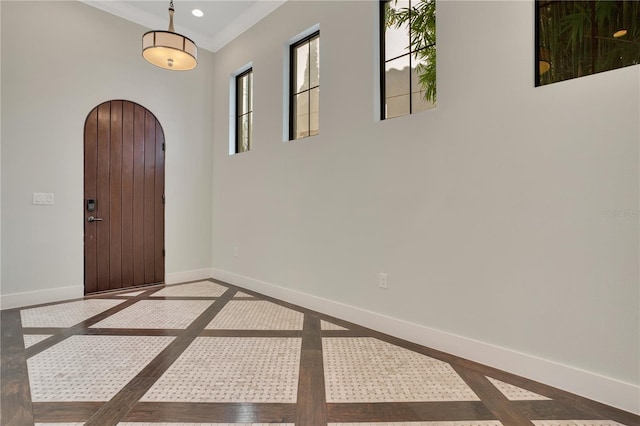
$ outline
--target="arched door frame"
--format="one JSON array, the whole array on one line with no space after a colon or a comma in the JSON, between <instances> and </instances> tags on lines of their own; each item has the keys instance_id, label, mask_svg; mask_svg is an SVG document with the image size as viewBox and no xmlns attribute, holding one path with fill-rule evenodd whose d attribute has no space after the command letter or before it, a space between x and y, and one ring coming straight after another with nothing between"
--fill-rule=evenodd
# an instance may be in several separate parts
<instances>
[{"instance_id":1,"label":"arched door frame","mask_svg":"<svg viewBox=\"0 0 640 426\"><path fill-rule=\"evenodd\" d=\"M164 282L164 185L165 143L163 128L153 113L139 104L124 100L112 100L101 103L88 114L84 127L84 240L85 294L159 283Z\"/></svg>"}]
</instances>

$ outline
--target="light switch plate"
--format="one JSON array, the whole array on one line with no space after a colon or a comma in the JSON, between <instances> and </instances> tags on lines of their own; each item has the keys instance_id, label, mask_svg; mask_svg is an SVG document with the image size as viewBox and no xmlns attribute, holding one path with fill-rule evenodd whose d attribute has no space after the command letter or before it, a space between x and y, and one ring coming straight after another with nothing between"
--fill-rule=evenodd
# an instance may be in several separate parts
<instances>
[{"instance_id":1,"label":"light switch plate","mask_svg":"<svg viewBox=\"0 0 640 426\"><path fill-rule=\"evenodd\" d=\"M53 205L54 203L54 194L52 193L33 193L33 204L36 205Z\"/></svg>"}]
</instances>

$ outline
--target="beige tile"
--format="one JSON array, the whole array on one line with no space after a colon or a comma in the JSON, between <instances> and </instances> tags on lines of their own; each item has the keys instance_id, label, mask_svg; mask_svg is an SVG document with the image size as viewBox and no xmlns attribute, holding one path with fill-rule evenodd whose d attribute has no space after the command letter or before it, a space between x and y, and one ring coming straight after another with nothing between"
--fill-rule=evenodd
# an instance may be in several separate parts
<instances>
[{"instance_id":1,"label":"beige tile","mask_svg":"<svg viewBox=\"0 0 640 426\"><path fill-rule=\"evenodd\" d=\"M24 309L20 311L23 327L70 327L92 317L117 305L125 302L125 300L90 299L84 300L45 306L36 308Z\"/></svg>"},{"instance_id":2,"label":"beige tile","mask_svg":"<svg viewBox=\"0 0 640 426\"><path fill-rule=\"evenodd\" d=\"M625 426L621 424L614 421L608 420L533 420L534 426Z\"/></svg>"},{"instance_id":3,"label":"beige tile","mask_svg":"<svg viewBox=\"0 0 640 426\"><path fill-rule=\"evenodd\" d=\"M92 328L123 328L146 329L185 329L214 302L207 300L141 300L115 314L92 326Z\"/></svg>"},{"instance_id":4,"label":"beige tile","mask_svg":"<svg viewBox=\"0 0 640 426\"><path fill-rule=\"evenodd\" d=\"M120 426L296 426L292 423L227 423L169 423L165 422L155 423L131 422L121 422L117 424ZM82 426L82 423L77 424Z\"/></svg>"},{"instance_id":5,"label":"beige tile","mask_svg":"<svg viewBox=\"0 0 640 426\"><path fill-rule=\"evenodd\" d=\"M142 290L140 291L136 291L132 292L122 293L117 294L118 296L122 296L133 297L137 296L145 292L147 290Z\"/></svg>"},{"instance_id":6,"label":"beige tile","mask_svg":"<svg viewBox=\"0 0 640 426\"><path fill-rule=\"evenodd\" d=\"M296 426L292 423L227 423L169 423L165 422L155 423L131 422L121 422L117 424L120 426ZM82 423L77 424L82 426Z\"/></svg>"},{"instance_id":7,"label":"beige tile","mask_svg":"<svg viewBox=\"0 0 640 426\"><path fill-rule=\"evenodd\" d=\"M327 402L343 402L347 403L364 402L442 401L475 401L480 400L453 369L449 364L408 350L373 338L323 338L323 352Z\"/></svg>"},{"instance_id":8,"label":"beige tile","mask_svg":"<svg viewBox=\"0 0 640 426\"><path fill-rule=\"evenodd\" d=\"M292 310L268 301L257 300L253 301L249 300L233 300L228 303L214 319L207 325L206 329L240 329L263 330L302 330L304 315L300 312Z\"/></svg>"},{"instance_id":9,"label":"beige tile","mask_svg":"<svg viewBox=\"0 0 640 426\"><path fill-rule=\"evenodd\" d=\"M328 426L502 426L502 423L496 420L489 421L451 421L429 422L370 422L348 423L329 423Z\"/></svg>"},{"instance_id":10,"label":"beige tile","mask_svg":"<svg viewBox=\"0 0 640 426\"><path fill-rule=\"evenodd\" d=\"M346 328L342 327L338 325L327 321L321 320L321 330L349 330Z\"/></svg>"},{"instance_id":11,"label":"beige tile","mask_svg":"<svg viewBox=\"0 0 640 426\"><path fill-rule=\"evenodd\" d=\"M34 402L57 401L108 401L174 339L174 337L126 336L73 336L27 360L31 396Z\"/></svg>"},{"instance_id":12,"label":"beige tile","mask_svg":"<svg viewBox=\"0 0 640 426\"><path fill-rule=\"evenodd\" d=\"M494 385L502 393L511 401L536 400L549 400L551 399L538 394L492 378L487 377Z\"/></svg>"},{"instance_id":13,"label":"beige tile","mask_svg":"<svg viewBox=\"0 0 640 426\"><path fill-rule=\"evenodd\" d=\"M36 344L46 339L52 335L24 335L23 338L25 346L25 348L27 348Z\"/></svg>"},{"instance_id":14,"label":"beige tile","mask_svg":"<svg viewBox=\"0 0 640 426\"><path fill-rule=\"evenodd\" d=\"M71 423L66 422L64 423L35 423L34 426L82 426L86 423L81 422Z\"/></svg>"},{"instance_id":15,"label":"beige tile","mask_svg":"<svg viewBox=\"0 0 640 426\"><path fill-rule=\"evenodd\" d=\"M300 356L301 338L256 338L198 337L194 341L143 397L140 401L157 402L250 402L292 403L296 401Z\"/></svg>"},{"instance_id":16,"label":"beige tile","mask_svg":"<svg viewBox=\"0 0 640 426\"><path fill-rule=\"evenodd\" d=\"M193 283L168 286L152 294L153 297L157 296L166 297L218 297L225 293L228 289L227 287L208 281L202 281Z\"/></svg>"}]
</instances>

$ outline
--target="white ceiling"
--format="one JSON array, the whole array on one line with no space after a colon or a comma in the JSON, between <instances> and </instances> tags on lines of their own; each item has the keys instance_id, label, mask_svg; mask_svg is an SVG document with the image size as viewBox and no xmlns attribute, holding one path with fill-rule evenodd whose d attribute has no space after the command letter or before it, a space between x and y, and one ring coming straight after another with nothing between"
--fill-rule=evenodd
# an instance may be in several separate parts
<instances>
[{"instance_id":1,"label":"white ceiling","mask_svg":"<svg viewBox=\"0 0 640 426\"><path fill-rule=\"evenodd\" d=\"M215 52L284 3L287 0L174 0L174 19L175 31L190 38L201 48ZM84 3L146 27L152 30L164 30L168 29L169 18L168 14L169 0L164 1L148 0L79 0ZM204 12L204 16L200 18L193 16L191 11L197 8Z\"/></svg>"}]
</instances>

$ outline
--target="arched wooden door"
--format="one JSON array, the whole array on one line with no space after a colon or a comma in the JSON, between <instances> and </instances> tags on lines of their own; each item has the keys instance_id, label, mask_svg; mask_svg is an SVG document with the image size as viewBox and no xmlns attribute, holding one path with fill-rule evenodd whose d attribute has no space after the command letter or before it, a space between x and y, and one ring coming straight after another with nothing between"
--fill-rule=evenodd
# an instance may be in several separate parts
<instances>
[{"instance_id":1,"label":"arched wooden door","mask_svg":"<svg viewBox=\"0 0 640 426\"><path fill-rule=\"evenodd\" d=\"M90 112L85 122L84 139L84 232L85 294L164 282L164 135L161 125L150 111L130 101L114 100L100 104Z\"/></svg>"}]
</instances>

